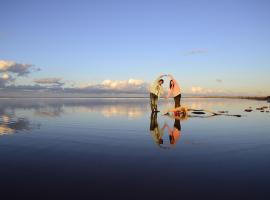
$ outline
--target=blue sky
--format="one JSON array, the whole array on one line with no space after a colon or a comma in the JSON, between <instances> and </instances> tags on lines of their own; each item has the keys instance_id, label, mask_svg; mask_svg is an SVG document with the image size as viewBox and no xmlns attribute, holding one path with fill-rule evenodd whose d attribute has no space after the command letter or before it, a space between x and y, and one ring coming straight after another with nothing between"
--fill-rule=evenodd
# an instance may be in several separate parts
<instances>
[{"instance_id":1,"label":"blue sky","mask_svg":"<svg viewBox=\"0 0 270 200\"><path fill-rule=\"evenodd\" d=\"M74 87L90 84L99 84L108 79L118 81L131 79L137 79L150 82L161 73L169 73L174 75L186 92L194 91L203 92L220 92L240 94L269 95L270 53L270 11L270 1L266 0L159 0L152 1L142 0L117 0L73 1L69 0L63 1L51 0L37 1L1 0L0 25L0 60L31 64L40 69L30 73L26 76L18 76L12 81L6 84L27 85L38 84L33 80L58 78L69 87L70 82L75 83Z\"/></svg>"}]
</instances>

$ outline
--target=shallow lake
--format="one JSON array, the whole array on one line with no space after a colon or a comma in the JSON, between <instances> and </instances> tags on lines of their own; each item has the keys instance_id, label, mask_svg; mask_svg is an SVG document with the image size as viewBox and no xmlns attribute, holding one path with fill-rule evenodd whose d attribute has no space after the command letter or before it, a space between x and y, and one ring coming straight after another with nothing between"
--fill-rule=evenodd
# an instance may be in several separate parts
<instances>
[{"instance_id":1,"label":"shallow lake","mask_svg":"<svg viewBox=\"0 0 270 200\"><path fill-rule=\"evenodd\" d=\"M228 114L239 114L243 117L226 116L226 114L215 116L194 115L178 120L160 113L152 117L148 99L97 99L0 99L0 181L1 195L8 194L11 198L29 196L38 198L45 197L49 199L70 197L74 199L162 199L174 198L181 199L203 198L222 199L240 199L244 198L265 199L270 196L269 186L270 182L270 123L269 103L262 101L230 99L200 99L186 98L182 99L182 104L190 108L214 111L228 111ZM161 100L158 107L162 112L174 105L172 101ZM255 109L263 106L267 106L263 112ZM253 112L243 112L248 107L252 107Z\"/></svg>"}]
</instances>

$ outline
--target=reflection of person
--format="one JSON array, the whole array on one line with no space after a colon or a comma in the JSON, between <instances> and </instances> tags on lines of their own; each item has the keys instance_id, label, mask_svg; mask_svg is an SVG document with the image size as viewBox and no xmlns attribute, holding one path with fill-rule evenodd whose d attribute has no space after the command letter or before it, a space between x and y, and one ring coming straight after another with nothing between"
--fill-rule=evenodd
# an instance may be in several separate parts
<instances>
[{"instance_id":1,"label":"reflection of person","mask_svg":"<svg viewBox=\"0 0 270 200\"><path fill-rule=\"evenodd\" d=\"M167 97L168 99L171 96L175 97L174 98L175 104L175 108L177 108L181 106L180 102L181 98L181 90L179 85L172 75L167 75L169 76L171 80L170 79L169 89Z\"/></svg>"},{"instance_id":2,"label":"reflection of person","mask_svg":"<svg viewBox=\"0 0 270 200\"><path fill-rule=\"evenodd\" d=\"M157 104L158 100L159 99L162 94L163 96L164 90L162 85L164 82L165 81L161 78L166 75L161 75L151 84L150 89L150 100L151 108L152 112L158 112L157 108Z\"/></svg>"},{"instance_id":3,"label":"reflection of person","mask_svg":"<svg viewBox=\"0 0 270 200\"><path fill-rule=\"evenodd\" d=\"M165 124L160 130L157 119L157 114L155 113L151 113L151 117L150 126L151 135L156 144L160 146L162 143L163 145L163 139L162 139L164 134Z\"/></svg>"},{"instance_id":4,"label":"reflection of person","mask_svg":"<svg viewBox=\"0 0 270 200\"><path fill-rule=\"evenodd\" d=\"M181 128L180 119L177 119L175 118L174 126L173 129L169 127L165 122L165 125L164 126L168 129L170 144L173 145L175 145L179 139L181 135Z\"/></svg>"}]
</instances>

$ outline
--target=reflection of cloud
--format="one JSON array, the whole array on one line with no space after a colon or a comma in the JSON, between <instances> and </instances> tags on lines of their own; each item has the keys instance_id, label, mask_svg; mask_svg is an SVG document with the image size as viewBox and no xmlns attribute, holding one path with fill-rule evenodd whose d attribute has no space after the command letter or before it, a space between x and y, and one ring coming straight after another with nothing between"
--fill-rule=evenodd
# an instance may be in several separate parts
<instances>
[{"instance_id":1,"label":"reflection of cloud","mask_svg":"<svg viewBox=\"0 0 270 200\"><path fill-rule=\"evenodd\" d=\"M3 122L0 121L0 135L11 134L17 131L30 130L31 130L30 122L27 119L23 118L18 118L20 119L13 118L13 119L9 121L10 120L3 120ZM9 119L9 117L6 117L6 119Z\"/></svg>"},{"instance_id":2,"label":"reflection of cloud","mask_svg":"<svg viewBox=\"0 0 270 200\"><path fill-rule=\"evenodd\" d=\"M142 110L141 110L137 108L129 108L118 106L112 106L108 107L104 107L101 111L102 114L106 117L123 116L127 116L129 118L136 118L140 117L143 113Z\"/></svg>"},{"instance_id":3,"label":"reflection of cloud","mask_svg":"<svg viewBox=\"0 0 270 200\"><path fill-rule=\"evenodd\" d=\"M5 115L4 116L3 114L2 119L4 123L9 123L11 119L9 116Z\"/></svg>"},{"instance_id":4,"label":"reflection of cloud","mask_svg":"<svg viewBox=\"0 0 270 200\"><path fill-rule=\"evenodd\" d=\"M63 107L44 107L46 108L42 108L36 109L36 110L34 114L40 117L59 117L61 114L62 113L64 112L62 108Z\"/></svg>"},{"instance_id":5,"label":"reflection of cloud","mask_svg":"<svg viewBox=\"0 0 270 200\"><path fill-rule=\"evenodd\" d=\"M5 135L12 134L16 132L21 131L31 130L35 127L39 127L41 125L36 125L36 126L30 123L30 121L26 118L18 118L14 115L13 115L4 114L0 115L0 135Z\"/></svg>"},{"instance_id":6,"label":"reflection of cloud","mask_svg":"<svg viewBox=\"0 0 270 200\"><path fill-rule=\"evenodd\" d=\"M106 103L102 104L104 105L94 105L84 106L76 105L76 111L77 112L84 112L86 113L91 112L95 112L100 113L105 117L109 117L107 118L113 117L117 117L122 116L132 119L141 117L147 108L142 105L128 105L124 104L122 105L118 104L114 105L106 105ZM75 110L71 110L74 112ZM64 107L67 108L69 107Z\"/></svg>"},{"instance_id":7,"label":"reflection of cloud","mask_svg":"<svg viewBox=\"0 0 270 200\"><path fill-rule=\"evenodd\" d=\"M0 122L5 120L6 121L12 121L12 116L16 115L15 110L26 110L33 111L31 115L42 117L57 117L64 113L66 114L71 113L92 113L100 115L101 114L107 117L122 116L129 118L136 118L141 116L145 111L149 110L148 99L103 99L99 98L89 99L81 99L83 98L75 99L71 98L63 99L50 99L44 99L1 99L0 104ZM6 116L3 118L1 116Z\"/></svg>"},{"instance_id":8,"label":"reflection of cloud","mask_svg":"<svg viewBox=\"0 0 270 200\"><path fill-rule=\"evenodd\" d=\"M0 123L0 135L4 135L13 134L15 131L12 129L4 125L1 125Z\"/></svg>"},{"instance_id":9,"label":"reflection of cloud","mask_svg":"<svg viewBox=\"0 0 270 200\"><path fill-rule=\"evenodd\" d=\"M192 103L188 106L188 107L192 109L201 109L205 107L210 108L214 106L222 106L225 104L222 102L202 102L204 103L196 102L196 103L194 102Z\"/></svg>"}]
</instances>

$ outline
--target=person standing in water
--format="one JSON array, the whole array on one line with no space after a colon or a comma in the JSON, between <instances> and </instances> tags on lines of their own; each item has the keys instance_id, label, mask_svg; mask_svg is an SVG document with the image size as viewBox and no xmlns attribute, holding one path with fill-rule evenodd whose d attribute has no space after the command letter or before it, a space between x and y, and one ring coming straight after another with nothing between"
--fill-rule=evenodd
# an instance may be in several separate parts
<instances>
[{"instance_id":1,"label":"person standing in water","mask_svg":"<svg viewBox=\"0 0 270 200\"><path fill-rule=\"evenodd\" d=\"M168 94L166 98L170 98L168 97L173 96L174 98L175 104L175 108L177 108L181 106L180 102L181 100L181 90L179 85L172 75L167 75L169 76L171 80L170 81Z\"/></svg>"},{"instance_id":2,"label":"person standing in water","mask_svg":"<svg viewBox=\"0 0 270 200\"><path fill-rule=\"evenodd\" d=\"M161 78L165 76L166 75L161 75L151 84L150 89L150 103L152 112L160 112L157 109L157 104L158 100L160 97L160 96L164 94L164 90L162 84L163 86L164 80Z\"/></svg>"}]
</instances>

